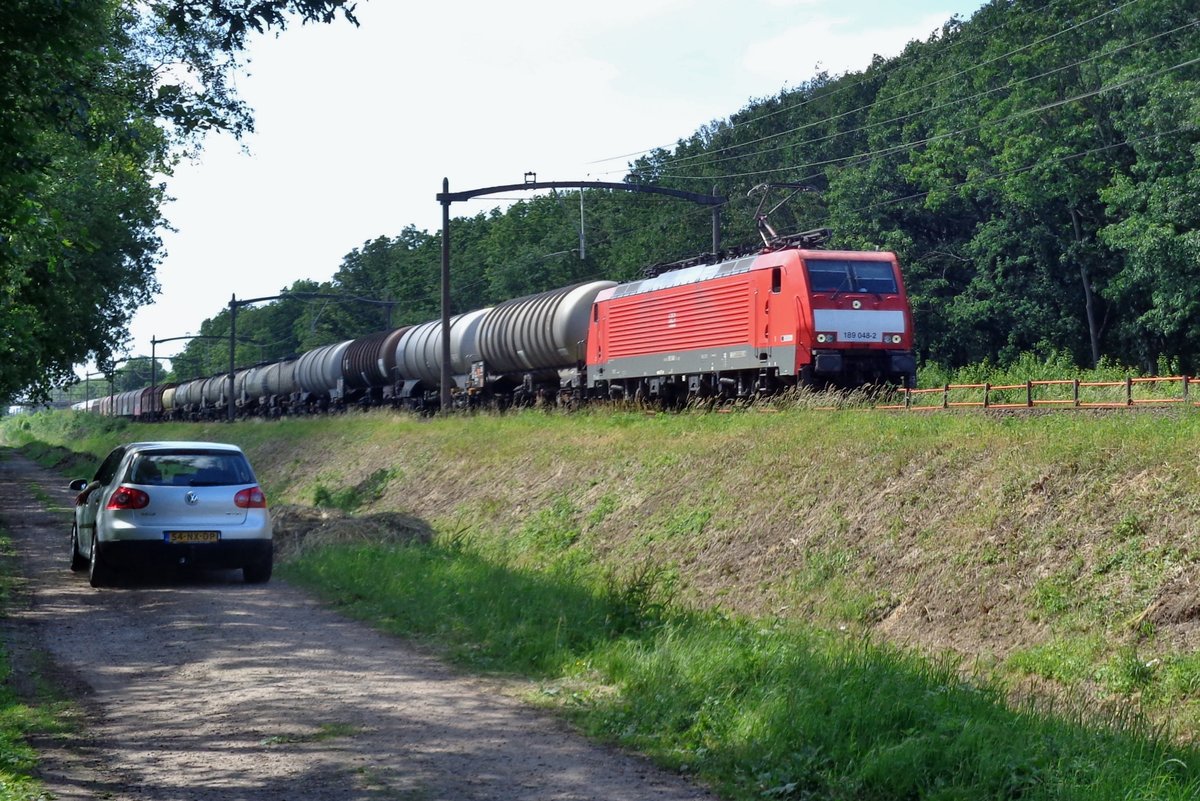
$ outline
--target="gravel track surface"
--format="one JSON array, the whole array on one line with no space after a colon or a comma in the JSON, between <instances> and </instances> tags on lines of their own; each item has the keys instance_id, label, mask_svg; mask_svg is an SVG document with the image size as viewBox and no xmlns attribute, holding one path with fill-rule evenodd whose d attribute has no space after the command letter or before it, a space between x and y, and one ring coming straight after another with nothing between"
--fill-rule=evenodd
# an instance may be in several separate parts
<instances>
[{"instance_id":1,"label":"gravel track surface","mask_svg":"<svg viewBox=\"0 0 1200 801\"><path fill-rule=\"evenodd\" d=\"M276 579L264 586L242 584L239 572L143 582L97 590L67 568L72 494L61 479L8 450L0 452L0 524L12 539L25 580L4 628L19 682L34 667L78 701L85 714L77 736L39 739L44 785L58 799L140 799L197 801L346 799L546 799L711 800L713 796L639 758L587 742L563 724L503 694L489 681L465 677L403 642L327 611L303 592Z\"/></svg>"}]
</instances>

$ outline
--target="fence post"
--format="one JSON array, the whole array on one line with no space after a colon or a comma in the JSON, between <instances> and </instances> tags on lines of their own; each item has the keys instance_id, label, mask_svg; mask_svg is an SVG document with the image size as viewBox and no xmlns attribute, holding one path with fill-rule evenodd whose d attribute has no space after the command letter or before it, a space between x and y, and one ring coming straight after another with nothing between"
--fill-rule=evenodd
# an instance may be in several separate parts
<instances>
[{"instance_id":1,"label":"fence post","mask_svg":"<svg viewBox=\"0 0 1200 801\"><path fill-rule=\"evenodd\" d=\"M990 382L985 382L983 386L984 393L983 398L983 408L989 408L990 386Z\"/></svg>"},{"instance_id":2,"label":"fence post","mask_svg":"<svg viewBox=\"0 0 1200 801\"><path fill-rule=\"evenodd\" d=\"M1078 407L1080 402L1079 397L1079 385L1080 383L1078 378L1073 379L1073 405Z\"/></svg>"},{"instance_id":3,"label":"fence post","mask_svg":"<svg viewBox=\"0 0 1200 801\"><path fill-rule=\"evenodd\" d=\"M1127 406L1133 406L1132 391L1132 378L1128 375L1125 380L1125 402Z\"/></svg>"},{"instance_id":4,"label":"fence post","mask_svg":"<svg viewBox=\"0 0 1200 801\"><path fill-rule=\"evenodd\" d=\"M1025 383L1026 395L1026 399L1027 407L1032 408L1034 404L1033 405L1032 390L1032 380L1027 379Z\"/></svg>"},{"instance_id":5,"label":"fence post","mask_svg":"<svg viewBox=\"0 0 1200 801\"><path fill-rule=\"evenodd\" d=\"M948 383L943 386L943 409L949 408L949 403L948 398L950 389L950 385Z\"/></svg>"},{"instance_id":6,"label":"fence post","mask_svg":"<svg viewBox=\"0 0 1200 801\"><path fill-rule=\"evenodd\" d=\"M1185 405L1189 404L1189 376L1183 374L1182 379L1182 398Z\"/></svg>"}]
</instances>

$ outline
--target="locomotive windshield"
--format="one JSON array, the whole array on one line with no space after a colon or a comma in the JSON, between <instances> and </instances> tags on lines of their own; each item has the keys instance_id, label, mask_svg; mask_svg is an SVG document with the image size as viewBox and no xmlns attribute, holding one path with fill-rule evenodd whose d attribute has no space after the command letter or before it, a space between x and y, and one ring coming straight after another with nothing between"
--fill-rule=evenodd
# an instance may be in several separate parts
<instances>
[{"instance_id":1,"label":"locomotive windshield","mask_svg":"<svg viewBox=\"0 0 1200 801\"><path fill-rule=\"evenodd\" d=\"M807 259L805 263L811 292L858 292L878 294L895 294L899 291L891 263L879 261L857 261L825 259Z\"/></svg>"}]
</instances>

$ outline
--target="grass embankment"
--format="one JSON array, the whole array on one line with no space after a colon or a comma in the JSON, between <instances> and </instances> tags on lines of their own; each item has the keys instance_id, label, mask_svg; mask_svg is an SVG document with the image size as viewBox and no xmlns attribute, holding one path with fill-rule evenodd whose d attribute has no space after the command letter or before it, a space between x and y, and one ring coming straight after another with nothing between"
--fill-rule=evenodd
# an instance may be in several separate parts
<instances>
[{"instance_id":1,"label":"grass embankment","mask_svg":"<svg viewBox=\"0 0 1200 801\"><path fill-rule=\"evenodd\" d=\"M767 414L653 416L613 413L565 416L532 414L431 421L380 415L244 424L113 428L95 435L92 421L50 416L5 424L8 441L36 440L96 454L117 440L149 437L233 440L247 448L273 503L323 504L357 512L401 511L427 521L433 542L306 549L282 570L358 616L437 644L468 665L532 678L536 698L570 712L582 727L699 775L737 798L1193 798L1200 795L1200 756L1183 742L1196 737L1200 663L1195 653L1200 605L1194 586L1200 481L1187 443L1196 441L1200 417L1190 413L1014 416L800 411Z\"/></svg>"}]
</instances>

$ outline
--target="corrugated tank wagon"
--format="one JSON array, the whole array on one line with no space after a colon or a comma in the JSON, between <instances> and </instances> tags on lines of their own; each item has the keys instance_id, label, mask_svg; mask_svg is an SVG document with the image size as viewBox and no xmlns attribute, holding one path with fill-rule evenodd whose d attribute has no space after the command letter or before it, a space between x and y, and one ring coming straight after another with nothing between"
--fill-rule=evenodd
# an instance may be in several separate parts
<instances>
[{"instance_id":1,"label":"corrugated tank wagon","mask_svg":"<svg viewBox=\"0 0 1200 801\"><path fill-rule=\"evenodd\" d=\"M201 404L199 410L200 417L204 419L215 419L227 414L228 405L229 377L227 373L221 373L205 379L201 389Z\"/></svg>"},{"instance_id":2,"label":"corrugated tank wagon","mask_svg":"<svg viewBox=\"0 0 1200 801\"><path fill-rule=\"evenodd\" d=\"M440 319L416 325L407 330L397 343L395 358L397 382L394 398L397 404L420 410L436 404L441 385L442 325ZM493 309L487 308L453 316L450 320L450 370L453 392L458 396L462 396L467 387L469 370L473 361L478 359L478 333L480 323Z\"/></svg>"},{"instance_id":3,"label":"corrugated tank wagon","mask_svg":"<svg viewBox=\"0 0 1200 801\"><path fill-rule=\"evenodd\" d=\"M295 410L318 412L340 407L343 393L343 362L346 351L355 340L347 340L308 351L298 358L295 370L295 376L299 391L295 400Z\"/></svg>"},{"instance_id":4,"label":"corrugated tank wagon","mask_svg":"<svg viewBox=\"0 0 1200 801\"><path fill-rule=\"evenodd\" d=\"M343 357L343 403L366 407L382 404L392 398L397 380L397 348L401 339L410 327L406 326L379 332L354 340L346 350Z\"/></svg>"},{"instance_id":5,"label":"corrugated tank wagon","mask_svg":"<svg viewBox=\"0 0 1200 801\"><path fill-rule=\"evenodd\" d=\"M611 281L594 281L574 285L505 302L494 307L480 320L478 338L479 359L472 363L468 389L502 405L521 405L579 399L585 367L586 342L593 303L600 293L618 285Z\"/></svg>"}]
</instances>

